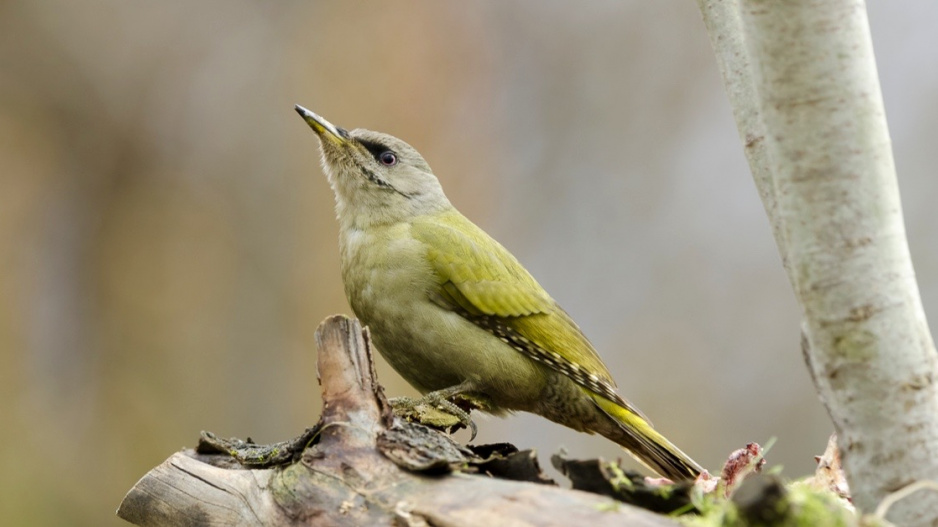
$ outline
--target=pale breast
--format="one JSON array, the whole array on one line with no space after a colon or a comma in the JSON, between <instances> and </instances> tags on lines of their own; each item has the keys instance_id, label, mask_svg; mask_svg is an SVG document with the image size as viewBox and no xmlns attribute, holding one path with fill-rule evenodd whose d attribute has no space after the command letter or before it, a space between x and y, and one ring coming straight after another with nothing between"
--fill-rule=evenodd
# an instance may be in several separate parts
<instances>
[{"instance_id":1,"label":"pale breast","mask_svg":"<svg viewBox=\"0 0 938 527\"><path fill-rule=\"evenodd\" d=\"M444 309L430 300L429 290L440 287L440 279L428 261L426 246L410 236L408 224L372 229L367 232L347 230L340 241L343 277L348 300L357 317L370 329L377 349L393 368L413 386L423 392L446 388L469 381L494 400L495 404L506 409L524 409L522 402L536 400L545 378L543 369L486 331L456 313Z\"/></svg>"},{"instance_id":2,"label":"pale breast","mask_svg":"<svg viewBox=\"0 0 938 527\"><path fill-rule=\"evenodd\" d=\"M400 317L398 305L422 300L433 279L426 257L426 247L409 235L410 226L402 223L389 226L373 227L366 231L351 229L346 230L340 240L343 279L348 300L357 316L363 319L373 319L379 316Z\"/></svg>"}]
</instances>

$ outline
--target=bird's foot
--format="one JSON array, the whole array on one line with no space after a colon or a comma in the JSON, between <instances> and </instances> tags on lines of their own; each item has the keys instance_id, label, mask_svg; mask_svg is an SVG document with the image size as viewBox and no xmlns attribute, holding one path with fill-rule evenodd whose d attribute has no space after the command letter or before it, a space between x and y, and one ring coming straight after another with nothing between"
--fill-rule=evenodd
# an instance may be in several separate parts
<instances>
[{"instance_id":1,"label":"bird's foot","mask_svg":"<svg viewBox=\"0 0 938 527\"><path fill-rule=\"evenodd\" d=\"M447 390L440 390L428 394L421 398L399 397L390 400L394 414L411 422L417 422L424 425L449 432L463 428L469 429L471 434L470 442L476 437L477 427L470 417L469 413L458 405L450 400L449 397L459 396Z\"/></svg>"}]
</instances>

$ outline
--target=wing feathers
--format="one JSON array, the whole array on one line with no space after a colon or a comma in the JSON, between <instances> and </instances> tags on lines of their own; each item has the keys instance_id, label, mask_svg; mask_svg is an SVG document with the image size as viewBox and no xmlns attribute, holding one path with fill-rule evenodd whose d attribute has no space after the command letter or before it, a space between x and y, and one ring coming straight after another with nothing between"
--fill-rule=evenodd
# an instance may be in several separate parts
<instances>
[{"instance_id":1,"label":"wing feathers","mask_svg":"<svg viewBox=\"0 0 938 527\"><path fill-rule=\"evenodd\" d=\"M429 262L439 276L439 289L429 293L432 300L443 307L454 311L500 338L531 358L565 375L581 386L641 416L640 412L616 393L614 381L593 347L574 322L551 298L511 254L487 234L454 210L432 220L417 221L412 224L413 235L426 245Z\"/></svg>"}]
</instances>

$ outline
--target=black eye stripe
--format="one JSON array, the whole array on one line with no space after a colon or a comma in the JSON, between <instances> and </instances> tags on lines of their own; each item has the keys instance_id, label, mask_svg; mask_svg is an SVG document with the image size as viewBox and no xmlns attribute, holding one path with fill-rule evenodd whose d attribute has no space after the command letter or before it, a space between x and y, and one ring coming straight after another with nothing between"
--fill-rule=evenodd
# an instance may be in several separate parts
<instances>
[{"instance_id":1,"label":"black eye stripe","mask_svg":"<svg viewBox=\"0 0 938 527\"><path fill-rule=\"evenodd\" d=\"M359 143L367 150L377 159L380 154L389 150L387 146L379 143L367 140L359 140Z\"/></svg>"}]
</instances>

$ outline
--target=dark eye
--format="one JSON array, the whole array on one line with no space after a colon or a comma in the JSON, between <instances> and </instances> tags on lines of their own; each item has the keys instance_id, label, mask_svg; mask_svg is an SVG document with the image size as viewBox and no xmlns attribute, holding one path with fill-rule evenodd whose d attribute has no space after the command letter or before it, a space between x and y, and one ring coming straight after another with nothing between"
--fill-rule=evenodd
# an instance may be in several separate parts
<instances>
[{"instance_id":1,"label":"dark eye","mask_svg":"<svg viewBox=\"0 0 938 527\"><path fill-rule=\"evenodd\" d=\"M398 158L394 152L390 151L385 151L378 155L378 159L379 161L386 166L393 166L397 164Z\"/></svg>"}]
</instances>

